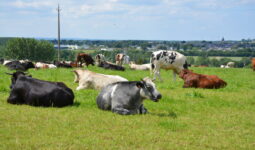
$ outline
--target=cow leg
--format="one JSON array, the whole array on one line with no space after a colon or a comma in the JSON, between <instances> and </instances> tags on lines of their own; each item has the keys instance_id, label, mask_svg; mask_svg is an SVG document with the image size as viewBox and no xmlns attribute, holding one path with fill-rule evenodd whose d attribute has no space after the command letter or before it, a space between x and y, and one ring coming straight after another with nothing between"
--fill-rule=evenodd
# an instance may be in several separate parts
<instances>
[{"instance_id":1,"label":"cow leg","mask_svg":"<svg viewBox=\"0 0 255 150\"><path fill-rule=\"evenodd\" d=\"M113 109L112 107L112 112L117 113L123 115L128 115L134 114L138 113L135 111L131 111L127 109L120 107L114 107Z\"/></svg>"},{"instance_id":2,"label":"cow leg","mask_svg":"<svg viewBox=\"0 0 255 150\"><path fill-rule=\"evenodd\" d=\"M148 112L147 109L142 105L144 104L142 104L139 109L139 113L142 114L146 114Z\"/></svg>"},{"instance_id":3,"label":"cow leg","mask_svg":"<svg viewBox=\"0 0 255 150\"><path fill-rule=\"evenodd\" d=\"M160 75L160 72L158 71L157 70L156 75L161 82L163 81Z\"/></svg>"},{"instance_id":4,"label":"cow leg","mask_svg":"<svg viewBox=\"0 0 255 150\"><path fill-rule=\"evenodd\" d=\"M173 80L176 81L176 73L177 72L173 71Z\"/></svg>"}]
</instances>

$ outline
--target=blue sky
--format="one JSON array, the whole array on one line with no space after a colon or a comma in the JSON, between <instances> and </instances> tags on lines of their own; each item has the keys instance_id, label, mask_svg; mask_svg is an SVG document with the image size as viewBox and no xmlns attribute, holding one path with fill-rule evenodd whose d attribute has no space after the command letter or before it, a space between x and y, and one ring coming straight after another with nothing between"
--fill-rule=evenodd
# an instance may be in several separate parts
<instances>
[{"instance_id":1,"label":"blue sky","mask_svg":"<svg viewBox=\"0 0 255 150\"><path fill-rule=\"evenodd\" d=\"M223 37L227 40L255 39L255 0L163 0L36 0L0 0L0 37L45 37L53 38L57 37L57 13L56 9L59 2L61 9L61 38L107 39L126 40L130 39L149 40L219 40Z\"/></svg>"}]
</instances>

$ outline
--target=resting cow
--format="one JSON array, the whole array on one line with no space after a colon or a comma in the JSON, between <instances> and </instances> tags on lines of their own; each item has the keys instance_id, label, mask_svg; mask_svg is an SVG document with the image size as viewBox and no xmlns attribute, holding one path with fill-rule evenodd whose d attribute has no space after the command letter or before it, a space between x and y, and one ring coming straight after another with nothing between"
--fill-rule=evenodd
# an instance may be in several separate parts
<instances>
[{"instance_id":1,"label":"resting cow","mask_svg":"<svg viewBox=\"0 0 255 150\"><path fill-rule=\"evenodd\" d=\"M202 88L215 89L224 87L228 84L217 76L215 75L205 75L194 73L192 71L185 69L180 72L179 77L183 79L184 81L183 89L184 88L192 87L197 88Z\"/></svg>"},{"instance_id":2,"label":"resting cow","mask_svg":"<svg viewBox=\"0 0 255 150\"><path fill-rule=\"evenodd\" d=\"M176 74L179 74L182 69L188 69L188 65L186 59L186 57L180 53L176 52L177 51L173 51L159 50L161 51L156 51L152 53L150 60L152 69L154 74L154 78L152 79L156 79L156 75L162 82L162 80L160 76L160 70L161 68L167 70L173 70L173 76L175 81L176 79Z\"/></svg>"},{"instance_id":3,"label":"resting cow","mask_svg":"<svg viewBox=\"0 0 255 150\"><path fill-rule=\"evenodd\" d=\"M7 100L8 103L15 104L26 104L34 106L42 106L47 107L51 106L56 107L61 107L74 104L73 103L74 97L74 95L71 89L67 87L64 83L60 82L52 82L35 79L29 76L27 76L22 72L16 72L12 74L9 75L12 75L11 92L9 97Z\"/></svg>"},{"instance_id":4,"label":"resting cow","mask_svg":"<svg viewBox=\"0 0 255 150\"><path fill-rule=\"evenodd\" d=\"M66 61L61 62L54 60L53 63L56 67L61 68L72 68L72 66L70 64L66 63L64 62Z\"/></svg>"},{"instance_id":5,"label":"resting cow","mask_svg":"<svg viewBox=\"0 0 255 150\"><path fill-rule=\"evenodd\" d=\"M79 83L79 85L76 90L84 89L88 89L87 88L100 90L105 86L109 84L121 81L128 81L128 80L122 77L115 75L109 75L101 74L89 71L90 70L86 70L76 69L78 70L74 70L75 76L75 78L74 82Z\"/></svg>"},{"instance_id":6,"label":"resting cow","mask_svg":"<svg viewBox=\"0 0 255 150\"><path fill-rule=\"evenodd\" d=\"M10 70L14 70L25 71L31 68L35 68L35 65L30 61L25 61L27 62L23 61L22 60L22 64L20 61L12 61L7 63L4 65L10 69Z\"/></svg>"},{"instance_id":7,"label":"resting cow","mask_svg":"<svg viewBox=\"0 0 255 150\"><path fill-rule=\"evenodd\" d=\"M38 69L49 69L47 68L51 69L58 68L53 64L45 63L41 62L37 62L35 65L35 68Z\"/></svg>"},{"instance_id":8,"label":"resting cow","mask_svg":"<svg viewBox=\"0 0 255 150\"><path fill-rule=\"evenodd\" d=\"M151 79L147 78L145 78L141 81L119 82L111 84L102 89L100 93L97 98L97 102L98 108L102 109L103 110L111 110L111 111L122 115L139 114L145 114L147 113L147 109L143 106L143 103L144 99L149 99L155 102L157 102L162 97L160 93L157 90L154 83L153 83Z\"/></svg>"},{"instance_id":9,"label":"resting cow","mask_svg":"<svg viewBox=\"0 0 255 150\"><path fill-rule=\"evenodd\" d=\"M97 66L100 67L101 67L105 69L109 69L116 70L125 71L125 68L121 66L109 63L109 62L104 61L102 62Z\"/></svg>"}]
</instances>

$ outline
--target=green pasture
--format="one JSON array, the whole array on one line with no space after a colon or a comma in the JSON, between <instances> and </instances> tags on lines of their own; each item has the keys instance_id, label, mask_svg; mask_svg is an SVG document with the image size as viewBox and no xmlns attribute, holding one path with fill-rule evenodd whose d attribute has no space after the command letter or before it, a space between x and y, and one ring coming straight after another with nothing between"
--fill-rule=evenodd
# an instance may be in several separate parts
<instances>
[{"instance_id":1,"label":"green pasture","mask_svg":"<svg viewBox=\"0 0 255 150\"><path fill-rule=\"evenodd\" d=\"M220 60L221 59L226 58L230 59L234 61L240 61L243 60L241 59L245 57L232 57L220 56L210 56L207 58L212 59L216 59ZM199 56L190 56L188 57L193 57L194 59L198 59Z\"/></svg>"},{"instance_id":2,"label":"green pasture","mask_svg":"<svg viewBox=\"0 0 255 150\"><path fill-rule=\"evenodd\" d=\"M91 89L76 91L77 84L73 83L74 77L72 69L32 70L28 72L35 78L52 81L62 81L74 91L75 95L75 103L73 106L61 108L51 108L35 107L24 105L14 105L5 102L9 95L10 77L3 72L11 72L1 65L0 67L0 149L6 150L36 150L40 149L63 150L69 149L74 150L127 150L182 150L186 149L201 150L213 149L224 150L233 150L237 149L250 150L255 150L255 73L250 69L243 69L231 68L227 69L215 68L192 68L194 72L206 74L213 74L217 75L228 83L227 87L222 89L206 89L182 88L183 82L179 77L175 83L172 79L172 71L161 71L163 82L156 81L156 84L163 97L158 103L146 99L144 106L148 109L149 114L141 115L122 116L108 111L98 110L95 100L99 92ZM125 72L106 70L96 67L89 66L89 70L96 72L123 76L129 80L139 80L144 77L150 75L149 71L136 71L127 69Z\"/></svg>"}]
</instances>

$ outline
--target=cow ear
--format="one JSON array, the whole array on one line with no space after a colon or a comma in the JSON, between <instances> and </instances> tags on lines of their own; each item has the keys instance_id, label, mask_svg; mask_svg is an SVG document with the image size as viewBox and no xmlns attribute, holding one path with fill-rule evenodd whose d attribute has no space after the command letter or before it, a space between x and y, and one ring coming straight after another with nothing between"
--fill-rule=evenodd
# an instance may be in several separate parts
<instances>
[{"instance_id":1,"label":"cow ear","mask_svg":"<svg viewBox=\"0 0 255 150\"><path fill-rule=\"evenodd\" d=\"M143 82L139 81L141 82L137 82L136 85L139 89L140 88L144 87L144 86Z\"/></svg>"}]
</instances>

